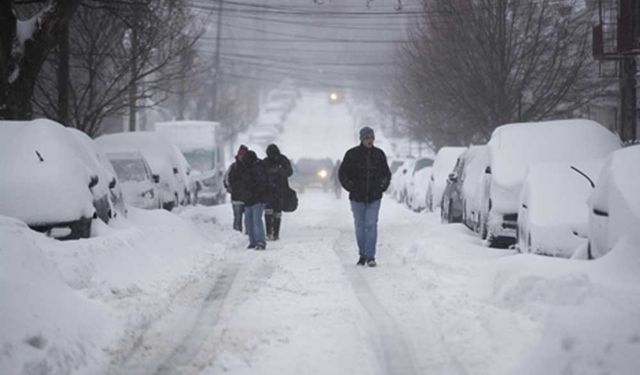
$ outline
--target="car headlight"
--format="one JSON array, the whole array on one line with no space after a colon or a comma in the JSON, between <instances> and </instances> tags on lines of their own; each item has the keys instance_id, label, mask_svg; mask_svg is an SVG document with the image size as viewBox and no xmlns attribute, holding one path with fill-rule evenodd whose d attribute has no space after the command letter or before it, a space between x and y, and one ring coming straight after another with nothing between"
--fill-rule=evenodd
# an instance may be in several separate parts
<instances>
[{"instance_id":1,"label":"car headlight","mask_svg":"<svg viewBox=\"0 0 640 375\"><path fill-rule=\"evenodd\" d=\"M327 171L325 169L321 169L323 170L318 171L317 175L322 179L325 179L328 175Z\"/></svg>"}]
</instances>

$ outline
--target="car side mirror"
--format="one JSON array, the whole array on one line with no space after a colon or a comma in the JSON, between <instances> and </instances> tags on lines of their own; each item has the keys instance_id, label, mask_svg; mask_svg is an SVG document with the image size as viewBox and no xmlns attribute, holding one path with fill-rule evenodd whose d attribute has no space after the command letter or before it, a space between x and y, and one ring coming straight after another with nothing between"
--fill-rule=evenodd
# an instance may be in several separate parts
<instances>
[{"instance_id":1,"label":"car side mirror","mask_svg":"<svg viewBox=\"0 0 640 375\"><path fill-rule=\"evenodd\" d=\"M407 173L407 169L403 169L403 174L406 174Z\"/></svg>"},{"instance_id":2,"label":"car side mirror","mask_svg":"<svg viewBox=\"0 0 640 375\"><path fill-rule=\"evenodd\" d=\"M173 170L173 174L178 174L179 170L178 172L178 168L174 167Z\"/></svg>"},{"instance_id":3,"label":"car side mirror","mask_svg":"<svg viewBox=\"0 0 640 375\"><path fill-rule=\"evenodd\" d=\"M92 175L89 183L89 187L90 189L94 187L98 184L99 180L98 176L94 175Z\"/></svg>"},{"instance_id":4,"label":"car side mirror","mask_svg":"<svg viewBox=\"0 0 640 375\"><path fill-rule=\"evenodd\" d=\"M157 174L153 174L152 177L154 183L159 183L160 181L160 176Z\"/></svg>"},{"instance_id":5,"label":"car side mirror","mask_svg":"<svg viewBox=\"0 0 640 375\"><path fill-rule=\"evenodd\" d=\"M115 188L117 181L114 177L110 182L109 185L109 189L111 189Z\"/></svg>"},{"instance_id":6,"label":"car side mirror","mask_svg":"<svg viewBox=\"0 0 640 375\"><path fill-rule=\"evenodd\" d=\"M448 180L453 183L458 181L458 177L456 173L450 173L448 176Z\"/></svg>"},{"instance_id":7,"label":"car side mirror","mask_svg":"<svg viewBox=\"0 0 640 375\"><path fill-rule=\"evenodd\" d=\"M491 166L487 166L485 170L485 174L490 174L492 173Z\"/></svg>"}]
</instances>

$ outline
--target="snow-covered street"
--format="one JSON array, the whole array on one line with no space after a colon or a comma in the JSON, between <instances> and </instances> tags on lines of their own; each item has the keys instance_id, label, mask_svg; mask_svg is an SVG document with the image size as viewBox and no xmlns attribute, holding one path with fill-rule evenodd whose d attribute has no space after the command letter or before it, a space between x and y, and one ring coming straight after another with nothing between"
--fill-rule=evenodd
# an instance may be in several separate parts
<instances>
[{"instance_id":1,"label":"snow-covered street","mask_svg":"<svg viewBox=\"0 0 640 375\"><path fill-rule=\"evenodd\" d=\"M418 215L389 199L384 199L380 222L378 268L359 267L348 200L313 191L301 196L300 210L285 217L281 241L270 243L266 251L245 250L245 237L231 230L230 206L187 208L176 218L157 210L139 219L136 236L131 229L114 230L98 238L62 243L39 236L28 240L35 245L28 264L43 263L42 281L60 286L47 293L58 301L69 295L81 301L69 306L36 299L28 303L3 289L3 320L3 334L2 373L30 373L25 368L48 368L51 373L174 374L346 374L423 374L594 373L633 374L640 364L640 297L636 273L638 258L619 253L594 262L578 262L488 249L462 225L442 225L435 214ZM150 248L145 255L136 250L136 237L151 235L159 239L157 260ZM23 250L4 240L2 266ZM3 238L34 235L3 222ZM12 291L29 293L28 285L40 280L21 280ZM105 251L104 258L93 254L91 264L85 264L80 253ZM113 245L120 242L131 243L130 252ZM10 277L24 272L3 269L2 275ZM165 234L169 221L174 228L172 237ZM53 258L62 271L51 270ZM181 245L169 242L170 237L180 238ZM23 317L38 311L32 320Z\"/></svg>"}]
</instances>

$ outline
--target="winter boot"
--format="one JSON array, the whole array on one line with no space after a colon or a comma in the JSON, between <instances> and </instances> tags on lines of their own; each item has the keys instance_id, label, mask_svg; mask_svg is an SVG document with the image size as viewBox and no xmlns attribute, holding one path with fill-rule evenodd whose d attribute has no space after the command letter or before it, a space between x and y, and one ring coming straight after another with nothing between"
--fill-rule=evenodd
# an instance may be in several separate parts
<instances>
[{"instance_id":1,"label":"winter boot","mask_svg":"<svg viewBox=\"0 0 640 375\"><path fill-rule=\"evenodd\" d=\"M377 264L374 258L371 258L366 262L367 266L372 267L376 267L377 265Z\"/></svg>"},{"instance_id":2,"label":"winter boot","mask_svg":"<svg viewBox=\"0 0 640 375\"><path fill-rule=\"evenodd\" d=\"M281 223L281 217L274 217L273 220L273 225L272 240L279 240L279 235Z\"/></svg>"},{"instance_id":3,"label":"winter boot","mask_svg":"<svg viewBox=\"0 0 640 375\"><path fill-rule=\"evenodd\" d=\"M359 261L358 259L357 265L364 266L366 262L366 258L362 256L360 256Z\"/></svg>"},{"instance_id":4,"label":"winter boot","mask_svg":"<svg viewBox=\"0 0 640 375\"><path fill-rule=\"evenodd\" d=\"M265 214L266 234L267 241L268 240L273 240L274 238L273 234L274 230L274 216L271 214Z\"/></svg>"}]
</instances>

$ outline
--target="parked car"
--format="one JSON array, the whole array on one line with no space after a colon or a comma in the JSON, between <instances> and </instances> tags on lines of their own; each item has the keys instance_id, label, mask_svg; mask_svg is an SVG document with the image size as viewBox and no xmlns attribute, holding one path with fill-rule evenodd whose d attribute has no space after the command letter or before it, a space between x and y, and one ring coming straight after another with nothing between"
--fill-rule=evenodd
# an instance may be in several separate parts
<instances>
[{"instance_id":1,"label":"parked car","mask_svg":"<svg viewBox=\"0 0 640 375\"><path fill-rule=\"evenodd\" d=\"M162 206L156 184L159 180L159 175L153 175L151 169L141 153L135 150L128 152L112 152L106 154L118 177L123 193L125 202L134 207L145 209L155 209L162 208Z\"/></svg>"},{"instance_id":2,"label":"parked car","mask_svg":"<svg viewBox=\"0 0 640 375\"><path fill-rule=\"evenodd\" d=\"M410 180L407 194L406 205L415 212L420 212L426 208L427 202L427 193L429 181L432 171L432 166L427 166L414 171L413 175ZM417 167L420 160L414 165ZM422 162L423 165L428 163Z\"/></svg>"},{"instance_id":3,"label":"parked car","mask_svg":"<svg viewBox=\"0 0 640 375\"><path fill-rule=\"evenodd\" d=\"M589 207L588 258L597 258L601 257L610 251L621 241L625 240L640 246L640 175L638 171L640 164L640 145L634 145L614 152L607 158L597 182L593 193L588 201Z\"/></svg>"},{"instance_id":4,"label":"parked car","mask_svg":"<svg viewBox=\"0 0 640 375\"><path fill-rule=\"evenodd\" d=\"M159 176L159 183L158 185L163 208L169 210L187 201L185 191L188 191L183 166L178 158L173 144L160 134L155 132L146 131L136 132L120 133L104 135L96 139L101 145L102 149L108 153L123 152L140 152L147 161L153 173Z\"/></svg>"},{"instance_id":5,"label":"parked car","mask_svg":"<svg viewBox=\"0 0 640 375\"><path fill-rule=\"evenodd\" d=\"M589 215L587 201L593 191L594 183L598 176L604 160L571 163L561 162L543 163L532 165L524 181L518 211L517 247L519 251L544 255L570 258L577 248L586 244L587 240L581 234L586 233Z\"/></svg>"},{"instance_id":6,"label":"parked car","mask_svg":"<svg viewBox=\"0 0 640 375\"><path fill-rule=\"evenodd\" d=\"M65 129L69 134L71 139L74 144L74 151L78 157L92 173L98 176L98 183L91 189L94 197L94 205L99 219L107 223L119 213L125 215L127 210L124 206L123 196L116 175L110 166L106 157L102 153L95 142L86 134L78 129L66 127Z\"/></svg>"},{"instance_id":7,"label":"parked car","mask_svg":"<svg viewBox=\"0 0 640 375\"><path fill-rule=\"evenodd\" d=\"M473 159L477 151L477 146L470 146L459 156L453 169L447 179L447 184L443 193L441 204L441 219L443 222L454 223L463 222L465 198L463 191L463 185L466 178L468 167Z\"/></svg>"},{"instance_id":8,"label":"parked car","mask_svg":"<svg viewBox=\"0 0 640 375\"><path fill-rule=\"evenodd\" d=\"M462 180L463 212L462 220L465 225L479 234L484 240L486 233L482 233L482 207L486 167L490 165L490 155L488 145L480 145L478 146L470 146L468 153L470 158L465 164L464 171L464 177Z\"/></svg>"},{"instance_id":9,"label":"parked car","mask_svg":"<svg viewBox=\"0 0 640 375\"><path fill-rule=\"evenodd\" d=\"M224 203L226 199L226 192L223 181L224 167L225 163L223 149L224 144L219 134L219 123L207 121L173 121L167 122L155 123L155 130L170 139L178 148L188 162L190 171L188 178L190 185L189 189L194 197L192 199L193 204L197 203L208 205Z\"/></svg>"},{"instance_id":10,"label":"parked car","mask_svg":"<svg viewBox=\"0 0 640 375\"><path fill-rule=\"evenodd\" d=\"M435 207L440 207L443 193L447 183L447 178L452 171L456 163L457 159L466 149L465 147L442 147L437 153L433 165L433 169L428 184L426 199L426 207L428 211L434 211Z\"/></svg>"},{"instance_id":11,"label":"parked car","mask_svg":"<svg viewBox=\"0 0 640 375\"><path fill-rule=\"evenodd\" d=\"M400 189L402 189L400 202L409 205L409 200L413 195L415 190L419 190L415 193L418 194L424 192L426 198L426 189L427 185L422 181L415 181L414 178L417 172L429 167L433 166L433 158L429 157L423 157L418 159L412 160L407 164L407 168L402 168L402 174L400 177Z\"/></svg>"},{"instance_id":12,"label":"parked car","mask_svg":"<svg viewBox=\"0 0 640 375\"><path fill-rule=\"evenodd\" d=\"M294 173L291 179L291 183L295 188L301 192L310 187L318 187L326 192L333 189L334 180L333 179L332 172L334 169L334 162L329 158L316 159L308 158L301 158L293 164Z\"/></svg>"},{"instance_id":13,"label":"parked car","mask_svg":"<svg viewBox=\"0 0 640 375\"><path fill-rule=\"evenodd\" d=\"M599 124L590 120L574 119L532 123L519 123L503 125L495 129L489 142L490 163L485 170L483 201L481 205L483 225L487 235L488 245L494 247L508 247L515 243L518 217L518 204L525 176L532 165L547 162L566 162L583 161L602 158L620 147L621 143L618 137Z\"/></svg>"},{"instance_id":14,"label":"parked car","mask_svg":"<svg viewBox=\"0 0 640 375\"><path fill-rule=\"evenodd\" d=\"M392 173L392 177L390 187L391 193L394 199L400 203L404 203L406 199L406 187L408 183L408 177L410 177L409 169L411 170L416 159L407 158L403 162L396 171Z\"/></svg>"},{"instance_id":15,"label":"parked car","mask_svg":"<svg viewBox=\"0 0 640 375\"><path fill-rule=\"evenodd\" d=\"M0 214L20 219L33 229L59 239L71 239L86 238L90 236L92 220L97 217L92 190L99 182L99 176L91 171L78 157L74 149L77 145L62 125L51 120L39 119L31 121L0 121L0 199Z\"/></svg>"}]
</instances>

